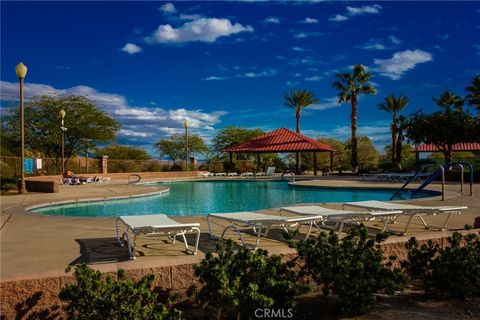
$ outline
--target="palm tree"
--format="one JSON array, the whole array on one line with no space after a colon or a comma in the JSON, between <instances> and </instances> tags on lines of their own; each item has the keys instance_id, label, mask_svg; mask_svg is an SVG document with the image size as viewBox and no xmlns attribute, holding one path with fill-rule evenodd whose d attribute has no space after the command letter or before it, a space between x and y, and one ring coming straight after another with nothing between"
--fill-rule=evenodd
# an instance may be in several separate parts
<instances>
[{"instance_id":1,"label":"palm tree","mask_svg":"<svg viewBox=\"0 0 480 320\"><path fill-rule=\"evenodd\" d=\"M314 93L308 90L298 90L292 89L290 93L284 92L284 105L289 107L295 109L296 121L296 132L300 134L300 119L302 110L310 105L320 102L315 96ZM300 163L300 155L297 151L296 156L296 172L299 173Z\"/></svg>"},{"instance_id":2,"label":"palm tree","mask_svg":"<svg viewBox=\"0 0 480 320\"><path fill-rule=\"evenodd\" d=\"M368 82L373 76L372 74L366 72L365 67L360 64L354 66L352 74L346 73L340 73L336 75L337 81L333 82L333 87L339 91L338 97L339 99L339 103L350 102L352 107L351 114L351 140L352 144L351 163L353 172L358 172L357 138L357 126L358 98L360 94L375 94L376 90L372 84Z\"/></svg>"},{"instance_id":3,"label":"palm tree","mask_svg":"<svg viewBox=\"0 0 480 320\"><path fill-rule=\"evenodd\" d=\"M284 105L289 107L295 109L296 119L296 132L300 134L300 119L302 110L310 105L320 102L315 96L314 93L308 90L298 90L292 89L291 93L284 92Z\"/></svg>"},{"instance_id":4,"label":"palm tree","mask_svg":"<svg viewBox=\"0 0 480 320\"><path fill-rule=\"evenodd\" d=\"M480 112L480 75L478 75L472 80L472 85L467 87L466 90L468 93L465 98L469 105L476 107L479 112Z\"/></svg>"},{"instance_id":5,"label":"palm tree","mask_svg":"<svg viewBox=\"0 0 480 320\"><path fill-rule=\"evenodd\" d=\"M461 109L464 103L464 101L461 97L450 91L444 91L440 97L438 99L434 98L432 99L439 107L444 108L447 113L457 110Z\"/></svg>"},{"instance_id":6,"label":"palm tree","mask_svg":"<svg viewBox=\"0 0 480 320\"><path fill-rule=\"evenodd\" d=\"M403 95L396 97L393 93L384 98L384 101L378 104L378 108L387 112L391 113L393 118L391 127L392 141L391 147L392 159L392 165L397 169L401 169L401 156L402 140L399 136L399 114L409 102L408 98ZM396 146L398 142L399 146Z\"/></svg>"}]
</instances>

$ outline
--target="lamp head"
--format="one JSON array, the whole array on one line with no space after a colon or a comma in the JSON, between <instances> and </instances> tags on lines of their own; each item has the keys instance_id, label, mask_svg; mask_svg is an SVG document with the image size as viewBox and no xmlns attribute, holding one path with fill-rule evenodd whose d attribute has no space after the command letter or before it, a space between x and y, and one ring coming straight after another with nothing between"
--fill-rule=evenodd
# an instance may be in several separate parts
<instances>
[{"instance_id":1,"label":"lamp head","mask_svg":"<svg viewBox=\"0 0 480 320\"><path fill-rule=\"evenodd\" d=\"M189 126L189 124L188 120L185 120L184 123L184 127L186 130Z\"/></svg>"},{"instance_id":2,"label":"lamp head","mask_svg":"<svg viewBox=\"0 0 480 320\"><path fill-rule=\"evenodd\" d=\"M66 114L66 113L62 108L59 112L59 114L62 120L63 120Z\"/></svg>"},{"instance_id":3,"label":"lamp head","mask_svg":"<svg viewBox=\"0 0 480 320\"><path fill-rule=\"evenodd\" d=\"M19 79L24 79L26 76L27 72L27 68L21 61L15 68L16 74Z\"/></svg>"}]
</instances>

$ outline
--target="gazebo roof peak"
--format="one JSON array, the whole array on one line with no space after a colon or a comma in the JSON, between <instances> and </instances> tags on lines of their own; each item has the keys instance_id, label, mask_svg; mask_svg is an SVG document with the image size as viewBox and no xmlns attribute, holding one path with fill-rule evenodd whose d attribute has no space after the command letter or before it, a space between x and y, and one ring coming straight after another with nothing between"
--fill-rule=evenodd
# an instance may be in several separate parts
<instances>
[{"instance_id":1,"label":"gazebo roof peak","mask_svg":"<svg viewBox=\"0 0 480 320\"><path fill-rule=\"evenodd\" d=\"M249 141L227 148L223 151L233 153L266 153L289 152L320 152L324 151L332 152L336 151L333 147L301 134L295 132L286 128L279 128L279 129L266 133Z\"/></svg>"}]
</instances>

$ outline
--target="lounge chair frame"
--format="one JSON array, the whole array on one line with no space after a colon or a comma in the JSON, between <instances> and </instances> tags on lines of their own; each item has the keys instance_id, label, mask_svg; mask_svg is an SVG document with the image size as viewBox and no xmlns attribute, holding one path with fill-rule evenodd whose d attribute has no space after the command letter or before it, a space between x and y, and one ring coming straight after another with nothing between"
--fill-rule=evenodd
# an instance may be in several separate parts
<instances>
[{"instance_id":1,"label":"lounge chair frame","mask_svg":"<svg viewBox=\"0 0 480 320\"><path fill-rule=\"evenodd\" d=\"M434 206L430 207L426 206L419 206L406 204L402 204L378 201L363 201L359 202L351 202L342 204L342 208L348 206L362 208L370 210L378 210L401 211L395 218L392 223L396 222L400 216L408 216L408 220L403 231L400 232L400 235L406 235L408 229L414 217L417 217L422 223L425 229L430 230L446 231L446 226L452 214L462 214L464 209L468 209L468 207L462 206L457 207L451 206ZM447 215L441 226L436 226L428 225L424 218L426 216L435 216L441 214L445 214Z\"/></svg>"},{"instance_id":2,"label":"lounge chair frame","mask_svg":"<svg viewBox=\"0 0 480 320\"><path fill-rule=\"evenodd\" d=\"M311 205L309 206L302 206L284 207L280 208L280 215L283 212L288 212L300 215L321 217L320 222L321 226L315 221L313 225L317 227L320 231L323 229L332 229L331 227L326 225L325 222L335 222L335 230L342 233L344 225L351 223L358 224L364 221L369 221L377 219L383 219L383 224L381 232L389 231L388 224L402 211L385 211L365 212L341 210L331 209L316 205Z\"/></svg>"},{"instance_id":3,"label":"lounge chair frame","mask_svg":"<svg viewBox=\"0 0 480 320\"><path fill-rule=\"evenodd\" d=\"M193 254L197 254L200 236L199 223L195 223L183 224L172 220L162 213L158 215L128 216L121 216L116 219L116 235L117 241L120 246L122 246L127 243L130 259L134 260L135 256L137 240L138 235L142 234L148 237L167 236L170 241L174 244L177 236L181 236L185 245L185 250ZM193 250L189 248L185 235L187 234L196 234L195 246ZM127 228L120 237L120 222ZM133 240L132 242L129 236L129 230L133 235ZM150 218L153 223L143 223ZM142 223L138 223L136 220L141 220Z\"/></svg>"},{"instance_id":4,"label":"lounge chair frame","mask_svg":"<svg viewBox=\"0 0 480 320\"><path fill-rule=\"evenodd\" d=\"M309 238L315 219L320 218L315 216L303 217L290 217L270 215L250 212L237 212L239 213L216 214L209 214L207 217L208 232L212 238L223 239L227 231L230 230L236 233L245 247L251 246L255 251L258 247L261 236L266 237L271 229L275 228L279 228L289 232L291 227L297 229L303 224L308 225L309 227L305 239ZM256 239L254 244L247 243L244 238L242 229L251 229L256 236ZM215 235L212 227L214 224L223 228L223 230L220 236ZM219 223L212 221L212 219L217 219L228 222L227 226Z\"/></svg>"}]
</instances>

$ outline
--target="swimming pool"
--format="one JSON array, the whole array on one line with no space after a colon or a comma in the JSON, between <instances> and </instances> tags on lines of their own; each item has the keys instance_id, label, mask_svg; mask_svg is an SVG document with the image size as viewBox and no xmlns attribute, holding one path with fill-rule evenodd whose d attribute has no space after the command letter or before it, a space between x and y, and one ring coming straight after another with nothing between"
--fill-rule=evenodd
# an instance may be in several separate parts
<instances>
[{"instance_id":1,"label":"swimming pool","mask_svg":"<svg viewBox=\"0 0 480 320\"><path fill-rule=\"evenodd\" d=\"M32 211L45 214L73 216L115 216L163 213L174 216L181 216L204 215L210 213L250 211L304 203L341 202L369 200L388 200L396 190L390 189L320 188L291 186L285 181L258 181L218 180L216 181L184 181L157 183L158 185L170 188L170 192L160 195L138 198L82 203L56 205L32 209ZM416 195L416 197L430 197L439 194L431 191L424 191ZM406 192L398 197L399 199L410 199L410 193Z\"/></svg>"}]
</instances>

